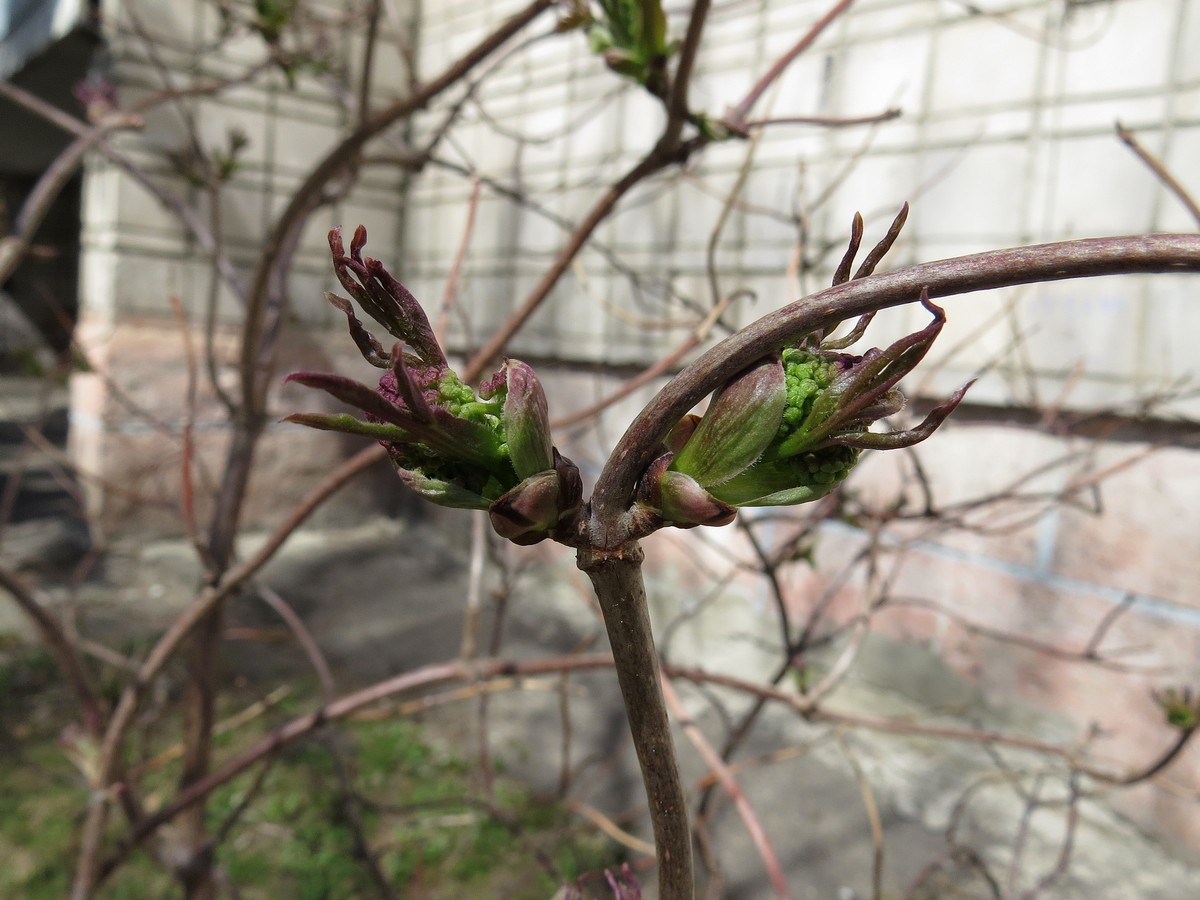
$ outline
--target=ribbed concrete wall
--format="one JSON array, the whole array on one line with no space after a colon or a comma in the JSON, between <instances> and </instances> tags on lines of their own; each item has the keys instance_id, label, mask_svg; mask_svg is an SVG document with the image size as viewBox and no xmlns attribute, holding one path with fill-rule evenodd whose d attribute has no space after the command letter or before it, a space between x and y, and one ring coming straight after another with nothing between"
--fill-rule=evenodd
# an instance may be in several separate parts
<instances>
[{"instance_id":1,"label":"ribbed concrete wall","mask_svg":"<svg viewBox=\"0 0 1200 900\"><path fill-rule=\"evenodd\" d=\"M930 0L862 0L793 65L755 113L763 117L857 117L899 107L900 118L875 125L831 129L805 125L772 126L757 142L714 145L686 169L636 187L514 345L517 353L587 364L645 364L681 341L712 301L705 266L724 200L744 166L749 172L712 253L721 293L750 290L756 299L736 301L727 321L741 324L827 283L856 209L867 215L868 244L905 199L914 204L909 226L887 264L895 266L1025 243L1146 231L1195 231L1199 224L1114 134L1119 120L1197 196L1200 190L1200 9L1196 0L960 4ZM1149 691L1169 684L1195 682L1200 654L1199 431L1177 417L1200 415L1196 395L1177 386L1197 377L1198 283L1190 276L1060 283L947 301L950 323L914 391L937 397L985 369L969 400L975 406L919 450L937 507L973 529L949 532L940 522L894 522L884 530L879 558L893 598L871 616L873 628L933 649L993 697L1022 700L1058 713L1080 733L1099 727L1098 753L1132 765L1150 758L1172 740ZM473 327L457 334L469 346L516 307L590 205L656 141L663 117L655 103L608 73L577 34L537 41L504 63L481 87L442 155L483 179L460 297ZM738 640L769 626L775 613L763 580L720 581L723 553L751 564L755 556L731 530L652 539L646 550L664 568L657 584L664 621L685 612L721 582L719 624L688 620L696 657L737 671L761 665L761 644ZM800 0L716 4L700 58L695 107L718 116L832 4ZM471 184L458 173L434 169L413 185L404 267L418 296L439 298L466 224ZM848 621L879 599L850 564L869 534L841 523L820 532L815 573L798 563L783 580L794 615L803 621L829 589L838 591L831 620ZM1200 761L1193 751L1161 786L1145 785L1121 801L1137 822L1200 847L1193 794L1200 782ZM518 4L426 4L420 49L426 61L446 58ZM844 488L877 511L920 509L924 499L909 459L900 454L872 459ZM1040 425L1044 410L1079 412L1110 405L1134 419L1113 432L1113 443L1063 435ZM571 449L592 473L637 405L627 401ZM573 376L552 392L553 412L564 416L612 390ZM1129 664L1131 672L1048 655L1038 644L1079 656L1099 633L1098 653ZM881 315L874 344L925 321L913 310ZM988 516L975 516L961 504L1004 490L1014 494ZM1073 488L1068 506L1051 509L1044 497ZM1177 395L1147 407L1137 397ZM516 204L494 185L522 194Z\"/></svg>"},{"instance_id":2,"label":"ribbed concrete wall","mask_svg":"<svg viewBox=\"0 0 1200 900\"><path fill-rule=\"evenodd\" d=\"M900 108L894 121L834 129L795 124L772 127L758 142L714 145L688 167L635 188L513 346L516 354L572 364L546 369L554 415L570 414L615 387L615 376L581 376L578 367L642 366L682 341L712 303L707 266L710 241L740 171L748 174L712 251L721 295L747 291L725 317L735 327L827 283L856 209L867 215L869 243L904 199L914 203L910 222L889 266L1024 243L1094 235L1197 228L1182 206L1115 137L1114 121L1127 125L1196 194L1200 189L1200 0L1033 1L1002 6L918 0L862 0L797 61L756 112L765 117L859 117ZM986 367L968 412L920 450L940 508L998 490L1043 465L1026 494L1079 487L1069 507L1049 512L1039 496L1014 501L1010 528L948 534L924 522L891 524L883 542L898 594L930 604L893 603L874 617L873 627L932 648L996 696L1018 696L1061 714L1083 731L1093 722L1118 734L1102 749L1132 766L1170 741L1149 689L1196 680L1200 643L1200 462L1194 425L1176 419L1200 414L1195 392L1147 408L1136 398L1175 391L1180 379L1195 378L1200 317L1195 278L1158 277L1058 284L951 301L939 366L914 382L915 394L937 397ZM355 370L353 350L320 293L332 286L322 232L334 221L370 227L370 253L395 263L417 295L436 308L467 222L472 172L481 179L476 221L463 271L453 339L461 349L476 345L516 307L590 205L656 140L662 117L654 103L607 72L578 34L552 36L548 17L539 37L496 62L402 205L400 174L387 166L368 168L361 187L308 231L290 281L296 319L281 367ZM88 471L128 475L160 504L162 528L177 528L183 344L165 301L178 294L194 319L203 311L210 275L177 221L110 165L98 160L89 171L85 199L82 335L114 382L159 421L133 415L102 378L78 378L71 428ZM208 145L221 145L234 125L251 138L221 215L235 261L245 263L309 163L349 125L319 84L305 77L293 92L277 78L192 107ZM718 3L702 53L694 98L698 108L718 116L827 9L807 0ZM274 432L254 492L257 523L273 522L348 445L292 428ZM418 44L422 72L433 73L520 4L465 2L423 3ZM1200 847L1194 808L1200 765L1193 749L1164 785L1143 785L1128 811L1146 825ZM1139 672L1122 676L996 641L967 624L1081 650L1107 615L1122 610L1103 647L1136 650ZM840 523L821 531L815 573L798 564L786 580L789 605L802 617L866 534ZM121 145L182 197L198 199L163 160L182 143L178 111L164 110ZM110 10L118 86L127 100L159 88L159 75L115 1ZM921 505L907 456L867 463L847 488L879 511L907 492L909 511ZM137 3L143 25L200 49L216 24L211 10L197 3ZM1045 408L1078 412L1113 403L1131 419L1110 445L1040 427ZM592 476L637 404L614 407L596 430L560 441ZM183 82L229 71L242 47L165 52ZM708 568L659 565L667 615L712 582ZM212 397L202 397L198 417L202 458L219 466L225 435ZM731 602L766 630L772 607L761 582L740 582ZM704 562L747 552L733 529L705 534ZM862 581L850 577L831 613L844 621L862 610ZM880 316L876 344L924 320L917 310ZM692 649L737 667L737 645L711 635ZM403 91L398 75L376 81L380 98ZM648 542L652 561L669 540L699 541L694 532ZM389 43L381 71L399 73L398 50ZM421 118L417 136L432 134L444 112ZM745 630L720 624L714 635L734 643ZM146 506L121 500L112 509L145 516ZM223 319L236 320L235 300L222 293ZM232 378L234 356L220 352L221 372ZM1098 471L1113 476L1094 490L1088 480ZM339 34L353 63L354 36Z\"/></svg>"}]
</instances>

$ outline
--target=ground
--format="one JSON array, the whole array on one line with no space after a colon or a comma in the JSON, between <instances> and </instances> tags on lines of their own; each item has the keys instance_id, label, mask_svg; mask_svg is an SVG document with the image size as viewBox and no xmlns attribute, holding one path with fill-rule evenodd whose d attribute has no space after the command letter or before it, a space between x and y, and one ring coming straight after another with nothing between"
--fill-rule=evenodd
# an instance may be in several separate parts
<instances>
[{"instance_id":1,"label":"ground","mask_svg":"<svg viewBox=\"0 0 1200 900\"><path fill-rule=\"evenodd\" d=\"M737 759L770 762L741 769L737 774L801 899L871 897L872 829L855 768L869 781L883 832L883 896L898 897L928 865L940 862L945 870L930 897L990 896L974 858L1007 875L1023 806L1012 784L995 776L998 760L1013 774L1034 765L1033 757L966 745L856 731L842 734L773 708ZM464 537L439 517L419 525L384 520L298 534L263 577L302 617L327 655L340 691L453 657L459 652L466 566ZM601 670L569 679L569 809L576 811L573 833L601 841L597 860L644 857L601 836L580 811L595 810L644 840L650 838L647 822L637 812L642 791L611 672ZM873 638L854 677L832 700L838 709L951 724L979 724L1049 734L1062 725L1028 710L989 704L927 651ZM1083 803L1069 874L1041 895L1072 900L1170 900L1200 892L1200 875L1096 802ZM83 592L91 628L129 650L187 601L197 578L192 552L184 540L142 542L110 555L98 578ZM488 697L486 715L490 764L501 773L510 796L556 801L563 777L562 696L557 679L531 679ZM551 557L521 573L504 621L503 656L522 658L604 648L599 622L573 583L569 557ZM223 661L233 701L262 695L286 680L308 688L262 719L273 724L315 702L312 674L275 614L257 599L243 597L235 608ZM393 731L359 735L362 773L389 768L387 747L423 747L462 778L446 789L477 797L480 790L479 698L471 697L386 722ZM744 826L727 802L712 822L712 838L726 873L725 898L751 900L772 895ZM1053 869L1062 834L1062 812L1051 809L1026 822L1018 887ZM414 802L414 782L391 778L368 785L370 797L401 807ZM719 723L705 697L680 686L701 726L715 739ZM232 839L234 848L259 838L270 810L256 808ZM675 735L683 757L685 785L705 775L684 737ZM350 850L336 841L308 858L341 864ZM505 855L504 869L518 856L530 872L538 866L527 850ZM258 727L222 741L222 753L230 752ZM269 802L287 804L287 771L281 788ZM296 754L324 754L318 741ZM480 821L468 804L454 813ZM948 845L945 834L952 824L959 844ZM259 865L281 863L276 852Z\"/></svg>"}]
</instances>

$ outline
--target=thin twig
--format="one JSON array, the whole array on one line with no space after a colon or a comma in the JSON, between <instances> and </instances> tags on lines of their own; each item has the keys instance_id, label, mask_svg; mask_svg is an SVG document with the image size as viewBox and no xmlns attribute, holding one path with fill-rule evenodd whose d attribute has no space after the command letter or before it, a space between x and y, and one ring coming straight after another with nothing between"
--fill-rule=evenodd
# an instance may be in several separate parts
<instances>
[{"instance_id":1,"label":"thin twig","mask_svg":"<svg viewBox=\"0 0 1200 900\"><path fill-rule=\"evenodd\" d=\"M844 735L839 732L838 743L859 787L871 834L873 850L871 883L872 887L872 900L882 900L882 888L884 857L884 837L882 824L871 784Z\"/></svg>"},{"instance_id":2,"label":"thin twig","mask_svg":"<svg viewBox=\"0 0 1200 900\"><path fill-rule=\"evenodd\" d=\"M849 8L853 0L840 0L817 22L782 56L773 65L759 80L736 106L725 115L725 122L737 130L744 130L747 126L746 117L761 96L782 74L797 57L811 46L830 24Z\"/></svg>"},{"instance_id":3,"label":"thin twig","mask_svg":"<svg viewBox=\"0 0 1200 900\"><path fill-rule=\"evenodd\" d=\"M373 114L322 158L292 194L265 242L251 286L242 363L243 377L254 385L261 361L258 357L270 299L279 291L278 262L295 243L308 217L322 202L322 193L328 184L345 169L370 140L396 122L424 108L433 100L468 76L470 72L553 5L552 0L534 0L510 17L434 78L422 84L411 93ZM264 390L260 384L255 392ZM466 376L467 383L475 379Z\"/></svg>"},{"instance_id":4,"label":"thin twig","mask_svg":"<svg viewBox=\"0 0 1200 900\"><path fill-rule=\"evenodd\" d=\"M770 126L793 125L818 126L825 128L838 128L865 125L872 125L893 120L902 116L902 110L893 108L877 114L852 117L808 116L790 116L748 120L741 124L745 130L749 131Z\"/></svg>"},{"instance_id":5,"label":"thin twig","mask_svg":"<svg viewBox=\"0 0 1200 900\"><path fill-rule=\"evenodd\" d=\"M157 183L138 165L132 162L109 142L101 132L94 140L94 148L119 167L133 180L173 213L207 253L216 255L223 279L237 297L244 299L247 293L242 279L226 255L217 255L217 246L211 233L196 210ZM8 81L0 81L0 96L10 100L59 128L78 137L86 137L94 133L93 127ZM167 98L173 95L163 94Z\"/></svg>"},{"instance_id":6,"label":"thin twig","mask_svg":"<svg viewBox=\"0 0 1200 900\"><path fill-rule=\"evenodd\" d=\"M93 736L98 735L104 717L99 699L92 687L92 681L75 646L68 638L57 618L35 596L31 589L14 573L4 566L0 566L0 586L5 589L35 626L46 648L53 656L65 679L75 693L81 708L83 724L88 734Z\"/></svg>"},{"instance_id":7,"label":"thin twig","mask_svg":"<svg viewBox=\"0 0 1200 900\"><path fill-rule=\"evenodd\" d=\"M473 234L479 202L481 186L481 179L477 176L472 176L470 194L467 202L466 215L462 234L456 253L446 280L442 301L437 314L435 332L444 344L449 333L449 314L456 308L460 277Z\"/></svg>"},{"instance_id":8,"label":"thin twig","mask_svg":"<svg viewBox=\"0 0 1200 900\"><path fill-rule=\"evenodd\" d=\"M472 515L467 591L459 655L462 660L469 661L477 656L478 637L482 607L482 585L484 564L487 548L487 516L481 511Z\"/></svg>"},{"instance_id":9,"label":"thin twig","mask_svg":"<svg viewBox=\"0 0 1200 900\"><path fill-rule=\"evenodd\" d=\"M710 232L706 247L706 269L710 290L710 303L714 308L721 305L724 295L720 288L716 260L717 250L724 230L739 196L742 192L752 170L754 160L761 142L756 136L751 139L738 170L734 183L726 195L716 221Z\"/></svg>"},{"instance_id":10,"label":"thin twig","mask_svg":"<svg viewBox=\"0 0 1200 900\"><path fill-rule=\"evenodd\" d=\"M493 362L500 357L508 343L549 296L593 233L610 215L624 195L642 181L674 162L686 157L686 153L680 150L668 155L655 148L632 167L606 191L576 228L550 265L521 304L506 321L472 357L464 367L461 376L465 383L477 381Z\"/></svg>"},{"instance_id":11,"label":"thin twig","mask_svg":"<svg viewBox=\"0 0 1200 900\"><path fill-rule=\"evenodd\" d=\"M336 684L330 667L314 637L303 621L287 602L276 591L264 584L258 584L256 593L284 622L293 634L313 669L321 686L323 700L328 702L336 697Z\"/></svg>"},{"instance_id":12,"label":"thin twig","mask_svg":"<svg viewBox=\"0 0 1200 900\"><path fill-rule=\"evenodd\" d=\"M138 822L103 866L105 876L146 837L183 810L275 752L332 722L355 714L395 696L454 682L469 683L454 699L475 696L483 680L495 678L509 680L516 677L613 668L613 657L608 654L591 654L531 660L484 659L469 665L459 661L432 665L390 678L342 697L281 726L245 750ZM812 709L803 696L747 680L695 668L666 665L662 669L669 677L716 685L778 702L815 721L876 731L1012 747L1066 760L1081 774L1115 786L1131 783L1131 777L1079 764L1078 751L1057 744L991 730L931 725L919 722ZM421 701L412 711L426 708Z\"/></svg>"},{"instance_id":13,"label":"thin twig","mask_svg":"<svg viewBox=\"0 0 1200 900\"><path fill-rule=\"evenodd\" d=\"M725 792L732 800L763 863L776 895L781 898L791 898L791 894L779 860L759 819L744 792L722 759L713 748L694 721L689 717L670 681L664 677L662 681L662 690L667 704L672 710L680 726Z\"/></svg>"},{"instance_id":14,"label":"thin twig","mask_svg":"<svg viewBox=\"0 0 1200 900\"><path fill-rule=\"evenodd\" d=\"M654 856L655 850L654 845L649 843L622 829L600 811L591 806L575 800L566 799L562 802L566 809L581 816L589 821L605 834L618 843L636 852L650 857Z\"/></svg>"},{"instance_id":15,"label":"thin twig","mask_svg":"<svg viewBox=\"0 0 1200 900\"><path fill-rule=\"evenodd\" d=\"M694 0L688 19L688 25L678 55L678 60L666 102L668 118L659 144L666 152L673 152L678 145L682 129L689 116L689 96L691 81L712 0Z\"/></svg>"},{"instance_id":16,"label":"thin twig","mask_svg":"<svg viewBox=\"0 0 1200 900\"><path fill-rule=\"evenodd\" d=\"M1184 206L1200 228L1200 205L1166 167L1161 161L1144 148L1132 131L1126 128L1118 121L1115 125L1117 134L1121 141L1127 145L1150 170L1154 175Z\"/></svg>"},{"instance_id":17,"label":"thin twig","mask_svg":"<svg viewBox=\"0 0 1200 900\"><path fill-rule=\"evenodd\" d=\"M1048 872L1032 887L1021 896L1020 900L1034 900L1041 893L1049 888L1066 874L1074 848L1079 821L1079 793L1073 773L1068 786L1069 798L1067 805L1067 820L1065 824L1063 841L1054 867Z\"/></svg>"},{"instance_id":18,"label":"thin twig","mask_svg":"<svg viewBox=\"0 0 1200 900\"><path fill-rule=\"evenodd\" d=\"M77 173L86 155L114 131L142 127L141 117L115 112L89 127L82 123L74 141L59 154L39 178L22 205L14 224L14 232L0 239L0 283L5 283L20 264L29 248L35 234L64 188ZM0 94L20 104L25 92L5 82L0 82Z\"/></svg>"},{"instance_id":19,"label":"thin twig","mask_svg":"<svg viewBox=\"0 0 1200 900\"><path fill-rule=\"evenodd\" d=\"M206 570L211 571L212 562L197 530L192 463L194 451L194 424L196 404L197 376L197 364L186 313L179 298L173 295L168 298L179 326L181 343L184 351L186 377L181 432L180 483L181 515L186 535Z\"/></svg>"}]
</instances>

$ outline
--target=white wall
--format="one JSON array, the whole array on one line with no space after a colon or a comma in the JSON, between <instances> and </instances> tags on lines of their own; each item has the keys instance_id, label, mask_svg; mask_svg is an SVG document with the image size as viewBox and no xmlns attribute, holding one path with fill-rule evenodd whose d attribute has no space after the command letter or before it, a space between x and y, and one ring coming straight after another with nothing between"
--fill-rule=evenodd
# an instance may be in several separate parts
<instances>
[{"instance_id":1,"label":"white wall","mask_svg":"<svg viewBox=\"0 0 1200 900\"><path fill-rule=\"evenodd\" d=\"M899 106L902 118L873 127L777 126L761 138L738 210L725 227L717 259L724 292L749 287L759 299L738 305L734 319L744 322L825 284L857 209L868 218L868 240L880 234L902 200L914 204L906 235L889 262L893 266L1020 244L1088 236L1198 228L1184 208L1114 136L1114 121L1124 122L1195 193L1200 193L1200 8L1196 0L1118 0L967 4L939 0L862 0L801 56L755 112L761 116L863 116ZM955 386L996 355L999 369L974 388L974 402L1025 405L1055 397L1070 380L1069 404L1084 406L1123 400L1198 373L1186 336L1200 332L1200 306L1191 301L1194 284L1184 277L1064 283L952 301L944 349L982 330L971 355L952 360L931 391ZM513 55L482 87L443 155L508 185L574 222L656 138L663 117L654 103L607 72L578 33L543 39ZM619 317L680 320L687 311L663 300L662 282L706 305L705 249L726 192L752 148L736 142L710 148L683 178L659 179L632 192L599 241L643 280L637 288L594 250L581 258L586 280L568 279L518 342L521 352L625 363L676 343L686 332L631 327ZM693 106L718 116L832 4L806 1L762 0L715 5L700 59ZM504 318L564 239L564 230L484 188L469 259L465 299L480 332ZM438 296L464 226L469 186L460 175L431 172L415 186L406 268L421 296ZM425 3L420 51L429 72L519 3ZM817 268L797 286L786 275L804 216L809 257ZM1175 412L1200 413L1193 399L1173 404ZM921 319L915 311L898 319L891 332ZM1011 353L1014 330L1023 335L1024 353Z\"/></svg>"}]
</instances>

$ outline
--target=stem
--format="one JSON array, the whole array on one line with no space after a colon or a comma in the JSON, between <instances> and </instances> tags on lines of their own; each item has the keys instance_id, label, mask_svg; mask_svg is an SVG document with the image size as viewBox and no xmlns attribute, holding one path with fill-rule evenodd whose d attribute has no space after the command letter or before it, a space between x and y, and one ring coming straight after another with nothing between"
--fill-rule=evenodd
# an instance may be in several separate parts
<instances>
[{"instance_id":1,"label":"stem","mask_svg":"<svg viewBox=\"0 0 1200 900\"><path fill-rule=\"evenodd\" d=\"M1115 126L1119 139L1131 149L1163 185L1178 199L1200 226L1200 206L1173 174L1165 167L1161 161L1144 148L1133 133L1118 121Z\"/></svg>"},{"instance_id":2,"label":"stem","mask_svg":"<svg viewBox=\"0 0 1200 900\"><path fill-rule=\"evenodd\" d=\"M712 0L696 0L690 14L667 104L668 118L660 144L664 148L674 148L678 144L684 123L688 118L688 95L693 71Z\"/></svg>"},{"instance_id":3,"label":"stem","mask_svg":"<svg viewBox=\"0 0 1200 900\"><path fill-rule=\"evenodd\" d=\"M644 584L641 575L642 551L636 541L609 551L581 547L577 564L591 579L602 609L633 741L642 771L653 828L659 871L659 900L690 900L694 897L691 840L687 809L661 686L657 652L654 645Z\"/></svg>"},{"instance_id":4,"label":"stem","mask_svg":"<svg viewBox=\"0 0 1200 900\"><path fill-rule=\"evenodd\" d=\"M0 587L7 591L22 610L33 622L47 650L52 654L64 677L75 693L80 704L83 722L88 735L94 736L98 734L103 718L101 703L93 688L92 682L76 646L69 637L56 616L43 605L21 578L7 568L0 565Z\"/></svg>"},{"instance_id":5,"label":"stem","mask_svg":"<svg viewBox=\"0 0 1200 900\"><path fill-rule=\"evenodd\" d=\"M829 25L848 9L853 0L840 0L825 15L812 26L806 34L772 65L768 71L752 88L743 99L725 118L734 127L747 127L746 117L761 96L782 74L795 59L813 44Z\"/></svg>"},{"instance_id":6,"label":"stem","mask_svg":"<svg viewBox=\"0 0 1200 900\"><path fill-rule=\"evenodd\" d=\"M669 383L638 415L616 446L598 479L591 503L589 541L598 547L614 547L639 536L627 514L640 476L659 451L661 440L675 423L697 403L735 374L773 350L817 329L828 329L845 320L876 310L916 301L924 288L934 298L1017 285L1094 276L1143 273L1200 272L1200 235L1165 234L1076 240L1002 250L922 264L846 282L821 291L766 316L706 352Z\"/></svg>"},{"instance_id":7,"label":"stem","mask_svg":"<svg viewBox=\"0 0 1200 900\"><path fill-rule=\"evenodd\" d=\"M472 684L518 677L609 669L615 660L607 654L581 654L529 660L487 659L468 664L460 660L436 664L397 675L329 702L316 710L281 725L152 812L137 821L102 865L98 865L97 882L103 881L143 841L165 823L234 778L325 726L383 701L417 691L426 692L452 682L468 682ZM718 686L783 705L810 720L866 730L1019 748L1066 761L1077 774L1086 775L1105 785L1126 786L1144 778L1147 771L1162 771L1162 757L1135 773L1123 774L1085 764L1077 747L1056 744L990 730L931 725L918 721L861 716L814 708L807 696L729 675L676 666L662 666L669 677ZM1167 752L1172 760L1178 755L1179 738Z\"/></svg>"},{"instance_id":8,"label":"stem","mask_svg":"<svg viewBox=\"0 0 1200 900\"><path fill-rule=\"evenodd\" d=\"M606 220L626 193L639 183L681 157L678 153L669 154L660 152L658 145L609 188L593 207L587 216L572 233L567 243L520 306L501 327L470 360L460 373L464 382L470 383L479 379L491 364L501 356L507 344L548 297L596 229Z\"/></svg>"},{"instance_id":9,"label":"stem","mask_svg":"<svg viewBox=\"0 0 1200 900\"><path fill-rule=\"evenodd\" d=\"M181 790L202 779L208 774L211 765L213 729L216 719L216 696L219 685L219 658L223 632L225 603L220 601L205 615L192 636L188 653L185 704L185 752L179 784ZM214 567L213 581L229 568L261 427L251 416L242 414L236 424L227 459L225 474L211 523L208 553ZM179 873L189 900L207 900L217 896L212 865L213 843L208 839L206 804L200 803L186 811L181 824L181 832L192 856ZM254 402L247 395L242 401L248 407Z\"/></svg>"},{"instance_id":10,"label":"stem","mask_svg":"<svg viewBox=\"0 0 1200 900\"><path fill-rule=\"evenodd\" d=\"M347 136L315 165L292 195L266 239L257 265L250 292L247 315L247 338L242 349L242 372L253 380L260 331L265 327L267 307L274 289L279 291L277 265L289 246L293 246L309 216L322 203L322 192L332 179L345 170L370 140L397 122L425 108L438 96L463 81L475 68L551 6L550 0L533 0L526 7L509 18L432 80L419 86L414 92L365 117L357 129Z\"/></svg>"}]
</instances>

